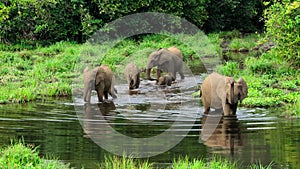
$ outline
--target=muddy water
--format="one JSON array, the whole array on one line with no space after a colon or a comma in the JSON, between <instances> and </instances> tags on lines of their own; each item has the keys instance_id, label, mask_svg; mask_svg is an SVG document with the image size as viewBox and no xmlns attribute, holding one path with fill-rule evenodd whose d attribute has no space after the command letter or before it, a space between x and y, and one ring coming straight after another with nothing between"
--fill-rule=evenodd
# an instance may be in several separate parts
<instances>
[{"instance_id":1,"label":"muddy water","mask_svg":"<svg viewBox=\"0 0 300 169\"><path fill-rule=\"evenodd\" d=\"M188 156L192 158L211 158L216 154L232 160L236 160L242 165L258 162L265 164L274 163L276 168L296 168L300 166L300 119L287 119L271 116L267 109L251 109L239 108L236 117L223 118L216 113L206 116L202 114L203 109L199 103L199 98L192 98L190 94L195 91L197 82L201 81L199 77L186 77L186 79L169 87L162 88L149 81L142 81L141 89L129 93L125 84L117 84L118 99L108 103L96 104L97 99L94 92L91 104L84 104L81 97L58 100L50 100L43 102L30 103L23 105L0 105L0 146L9 144L11 139L23 137L26 143L39 146L41 155L51 154L66 162L70 162L75 167L95 168L96 165L104 160L104 156L113 154L106 148L101 147L103 142L110 138L116 138L112 133L120 134L137 140L145 138L149 139L162 134L167 130L174 133L164 140L159 140L155 143L151 143L152 148L142 149L150 155L155 154L148 160L162 167L168 165L177 157ZM125 140L110 139L111 149L117 150L123 147ZM214 130L205 130L205 126Z\"/></svg>"}]
</instances>

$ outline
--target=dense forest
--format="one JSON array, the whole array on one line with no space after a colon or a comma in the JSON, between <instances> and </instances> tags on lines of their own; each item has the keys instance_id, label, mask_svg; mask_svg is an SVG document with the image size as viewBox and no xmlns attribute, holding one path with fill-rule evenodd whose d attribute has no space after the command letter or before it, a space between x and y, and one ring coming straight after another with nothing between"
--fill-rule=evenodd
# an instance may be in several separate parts
<instances>
[{"instance_id":1,"label":"dense forest","mask_svg":"<svg viewBox=\"0 0 300 169\"><path fill-rule=\"evenodd\" d=\"M148 12L156 12L172 14L186 19L207 33L211 32L232 30L236 29L242 32L250 32L261 31L264 23L262 17L263 11L266 7L261 0L225 0L221 1L217 0L177 0L173 1L143 0L125 0L127 1L115 0L110 1L104 0L46 0L42 1L36 0L5 0L0 2L0 42L12 43L26 41L33 41L54 42L63 40L83 42L92 34L108 23L123 16L135 13Z\"/></svg>"}]
</instances>

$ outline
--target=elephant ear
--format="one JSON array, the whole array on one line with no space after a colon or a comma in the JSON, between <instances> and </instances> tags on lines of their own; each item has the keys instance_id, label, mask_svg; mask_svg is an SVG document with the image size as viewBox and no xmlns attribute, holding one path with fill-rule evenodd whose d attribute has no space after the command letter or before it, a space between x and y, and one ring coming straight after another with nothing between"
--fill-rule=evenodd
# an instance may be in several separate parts
<instances>
[{"instance_id":1,"label":"elephant ear","mask_svg":"<svg viewBox=\"0 0 300 169\"><path fill-rule=\"evenodd\" d=\"M245 80L243 78L239 78L238 82L237 82L242 88L240 95L239 101L240 100L241 101L247 97L248 91L248 87Z\"/></svg>"},{"instance_id":2,"label":"elephant ear","mask_svg":"<svg viewBox=\"0 0 300 169\"><path fill-rule=\"evenodd\" d=\"M156 51L154 57L153 55L153 59L156 63L157 62L161 59L161 55L162 55L164 49L160 49Z\"/></svg>"},{"instance_id":3,"label":"elephant ear","mask_svg":"<svg viewBox=\"0 0 300 169\"><path fill-rule=\"evenodd\" d=\"M166 49L161 49L159 52L159 56L160 56L159 60L159 64L162 65L165 63L170 61L172 57L173 54L174 56L176 55Z\"/></svg>"}]
</instances>

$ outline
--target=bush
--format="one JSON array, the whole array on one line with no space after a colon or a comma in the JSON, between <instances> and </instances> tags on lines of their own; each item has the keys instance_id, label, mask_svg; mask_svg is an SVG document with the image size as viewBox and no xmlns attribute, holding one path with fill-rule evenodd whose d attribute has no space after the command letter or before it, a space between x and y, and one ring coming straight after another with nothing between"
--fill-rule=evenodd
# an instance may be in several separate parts
<instances>
[{"instance_id":1,"label":"bush","mask_svg":"<svg viewBox=\"0 0 300 169\"><path fill-rule=\"evenodd\" d=\"M217 72L226 76L230 76L230 77L234 76L238 76L239 75L241 70L240 71L239 64L236 62L226 62L225 65L218 65L217 68Z\"/></svg>"},{"instance_id":2,"label":"bush","mask_svg":"<svg viewBox=\"0 0 300 169\"><path fill-rule=\"evenodd\" d=\"M134 0L129 0L125 1L119 0L103 1L95 0L91 1L83 0L18 0L5 0L0 2L0 42L11 43L31 43L42 42L47 44L63 40L83 42L91 35L108 23L126 15L137 13L150 12L155 12L171 14L180 17L184 18L198 27L203 28L208 32L212 32L222 30L231 30L236 29L245 32L253 32L262 26L259 20L263 9L262 2L258 0L238 0L234 1L230 0L221 1L215 0L186 0L164 1ZM164 28L166 23L155 22L158 18L151 18L156 27L160 27ZM149 25L144 19L145 23L138 29L148 29ZM172 23L173 28L181 27L181 23ZM134 23L126 23L129 25L136 24L135 20ZM119 28L113 28L116 30Z\"/></svg>"},{"instance_id":3,"label":"bush","mask_svg":"<svg viewBox=\"0 0 300 169\"><path fill-rule=\"evenodd\" d=\"M264 16L266 20L265 24L266 28L266 32L267 38L271 40L276 43L275 53L273 53L273 57L279 58L280 60L289 62L293 66L299 67L300 65L299 45L300 43L300 0L289 1L291 0L283 0L281 1L277 1L272 5L264 12Z\"/></svg>"}]
</instances>

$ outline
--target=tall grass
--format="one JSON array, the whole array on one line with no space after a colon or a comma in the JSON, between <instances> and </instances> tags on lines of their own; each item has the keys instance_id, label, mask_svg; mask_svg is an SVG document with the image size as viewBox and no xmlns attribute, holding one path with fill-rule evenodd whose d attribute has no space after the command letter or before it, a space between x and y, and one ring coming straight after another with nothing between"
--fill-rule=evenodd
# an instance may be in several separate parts
<instances>
[{"instance_id":1,"label":"tall grass","mask_svg":"<svg viewBox=\"0 0 300 169\"><path fill-rule=\"evenodd\" d=\"M0 168L6 169L4 168L10 169L14 168L23 169L34 169L38 168L45 169L68 169L70 168L69 164L65 164L61 162L60 162L56 159L49 159L47 160L43 158L40 158L38 154L38 147L33 149L25 146L23 142L19 142L5 148L1 150L0 157Z\"/></svg>"},{"instance_id":2,"label":"tall grass","mask_svg":"<svg viewBox=\"0 0 300 169\"><path fill-rule=\"evenodd\" d=\"M0 149L0 168L4 168L11 169L9 168L30 169L34 169L38 168L45 169L67 169L71 168L69 164L65 164L61 162L55 157L46 156L46 158L39 157L38 147L34 147L30 145L26 146L25 145L24 141L17 141L6 147ZM187 157L174 160L170 166L166 166L166 168L171 169L212 169L232 169L241 167L235 162L231 162L225 159L218 157L213 157L212 160L196 159L190 159ZM146 160L123 157L113 156L105 156L104 161L98 164L95 168L104 169L152 169L156 168L155 163L151 163ZM264 166L260 163L254 164L247 166L243 168L258 169L268 169L272 167L272 163L266 166Z\"/></svg>"}]
</instances>

